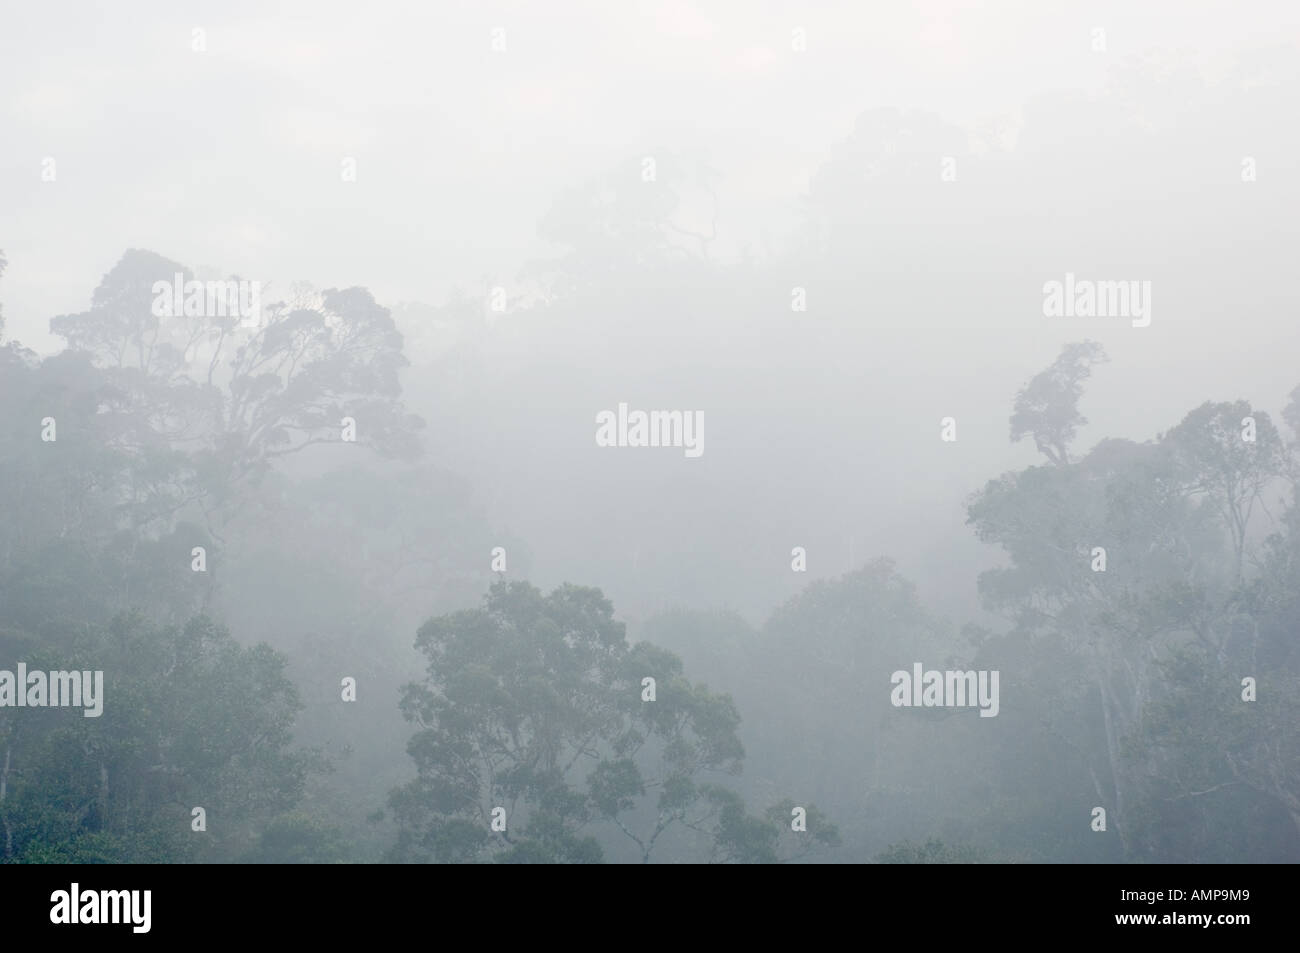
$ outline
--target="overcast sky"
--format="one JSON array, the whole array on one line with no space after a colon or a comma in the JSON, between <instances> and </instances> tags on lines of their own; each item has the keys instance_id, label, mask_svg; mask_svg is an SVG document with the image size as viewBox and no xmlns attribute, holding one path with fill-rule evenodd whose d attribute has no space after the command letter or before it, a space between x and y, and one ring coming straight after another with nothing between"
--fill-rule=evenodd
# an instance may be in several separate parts
<instances>
[{"instance_id":1,"label":"overcast sky","mask_svg":"<svg viewBox=\"0 0 1300 953\"><path fill-rule=\"evenodd\" d=\"M0 287L10 336L45 352L59 345L46 331L50 316L84 308L96 283L129 246L149 248L188 265L256 278L303 279L322 287L364 284L383 302L441 301L452 286L477 288L548 249L537 240L536 224L559 190L579 184L614 161L664 143L692 150L721 172L721 252L791 224L811 174L872 106L921 107L967 129L999 116L1010 121L1033 94L1061 89L1096 90L1114 62L1156 50L1176 51L1214 76L1242 51L1300 37L1300 4L1189 0L1175 4L941 1L914 4L722 2L380 3L222 3L7 4L0 18L0 241L11 263ZM339 164L356 158L357 182L342 183ZM1106 30L1106 55L1090 49L1094 27ZM806 30L807 52L791 51L793 30ZM42 161L54 158L57 180L42 182ZM491 49L496 28L505 30L505 52ZM206 52L194 51L194 29L203 29Z\"/></svg>"}]
</instances>

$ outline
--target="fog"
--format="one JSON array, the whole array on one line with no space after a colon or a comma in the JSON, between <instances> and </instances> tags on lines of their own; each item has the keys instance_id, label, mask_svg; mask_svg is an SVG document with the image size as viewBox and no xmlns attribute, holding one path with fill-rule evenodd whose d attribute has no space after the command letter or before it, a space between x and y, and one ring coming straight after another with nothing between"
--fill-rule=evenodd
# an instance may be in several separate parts
<instances>
[{"instance_id":1,"label":"fog","mask_svg":"<svg viewBox=\"0 0 1300 953\"><path fill-rule=\"evenodd\" d=\"M140 4L131 15L53 3L0 20L0 488L0 822L5 862L409 862L1250 863L1300 860L1300 520L1294 507L1300 403L1297 254L1300 9L1281 3L939 3L889 8L672 1L613 8L603 4ZM66 672L103 675L100 715L53 686ZM18 669L50 675L34 695Z\"/></svg>"}]
</instances>

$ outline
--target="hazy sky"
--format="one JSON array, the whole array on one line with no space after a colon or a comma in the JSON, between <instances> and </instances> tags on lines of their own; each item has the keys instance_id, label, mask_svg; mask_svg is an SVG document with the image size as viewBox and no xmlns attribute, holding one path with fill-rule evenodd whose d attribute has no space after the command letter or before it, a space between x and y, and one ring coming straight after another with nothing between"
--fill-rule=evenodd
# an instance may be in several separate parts
<instances>
[{"instance_id":1,"label":"hazy sky","mask_svg":"<svg viewBox=\"0 0 1300 953\"><path fill-rule=\"evenodd\" d=\"M10 336L43 351L59 346L46 332L50 316L84 308L97 281L129 247L146 247L192 266L263 279L305 279L319 286L366 285L385 303L441 300L453 285L475 289L513 275L526 259L546 252L535 227L558 191L581 183L613 162L665 144L691 150L721 172L721 252L768 229L776 241L792 224L810 176L871 106L921 107L967 129L994 117L1013 117L1030 96L1058 89L1097 90L1112 63L1154 50L1176 51L1214 76L1240 51L1300 37L1300 5L1274 2L938 2L916 4L717 2L579 3L222 3L8 4L0 15L0 240L11 264L0 286ZM357 159L357 182L339 181L344 156ZM1093 27L1106 30L1107 54L1091 51ZM40 179L45 157L56 159L56 182ZM806 30L807 52L791 51L794 29ZM206 52L193 51L193 29L205 30ZM491 49L495 28L505 29L505 52Z\"/></svg>"}]
</instances>

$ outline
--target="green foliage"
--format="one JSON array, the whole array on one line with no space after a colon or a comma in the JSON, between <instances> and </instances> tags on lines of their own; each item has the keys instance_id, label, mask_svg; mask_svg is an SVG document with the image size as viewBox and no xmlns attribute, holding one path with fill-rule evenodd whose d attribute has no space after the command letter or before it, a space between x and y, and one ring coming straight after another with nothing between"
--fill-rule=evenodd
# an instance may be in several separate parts
<instances>
[{"instance_id":1,"label":"green foliage","mask_svg":"<svg viewBox=\"0 0 1300 953\"><path fill-rule=\"evenodd\" d=\"M496 583L480 608L431 619L420 629L416 644L430 661L426 679L405 689L401 707L417 730L407 746L419 772L416 779L391 793L390 804L401 825L394 860L537 862L594 862L605 855L589 829L629 840L642 863L668 839L681 847L697 837L715 859L766 858L765 838L778 839L768 822L747 816L739 796L702 779L714 773L738 773L745 753L737 735L739 715L731 700L687 679L677 656L645 642L630 646L609 602L597 590L565 585L546 595L526 583ZM497 806L507 809L507 831L490 832L490 816ZM654 700L648 699L647 678L654 678Z\"/></svg>"},{"instance_id":2,"label":"green foliage","mask_svg":"<svg viewBox=\"0 0 1300 953\"><path fill-rule=\"evenodd\" d=\"M300 707L296 691L285 675L285 659L265 646L240 647L222 627L199 617L182 627L154 625L137 616L121 616L106 628L88 630L62 651L28 651L22 656L31 668L104 671L103 715L86 719L80 709L7 709L0 716L0 744L6 769L7 793L0 806L7 861L84 857L123 862L233 859L243 853L259 822L291 808L301 796L308 773L322 765L311 753L290 751L293 721ZM204 807L210 824L206 834L191 831L191 808ZM11 669L15 660L5 651L0 664Z\"/></svg>"},{"instance_id":3,"label":"green foliage","mask_svg":"<svg viewBox=\"0 0 1300 953\"><path fill-rule=\"evenodd\" d=\"M968 845L950 845L932 837L922 844L917 844L907 841L891 845L877 856L876 862L883 864L971 864L988 862L986 855L981 851Z\"/></svg>"},{"instance_id":4,"label":"green foliage","mask_svg":"<svg viewBox=\"0 0 1300 953\"><path fill-rule=\"evenodd\" d=\"M293 864L322 864L345 863L351 858L353 846L339 828L314 815L299 811L272 818L259 833L256 844L241 860L248 863Z\"/></svg>"}]
</instances>

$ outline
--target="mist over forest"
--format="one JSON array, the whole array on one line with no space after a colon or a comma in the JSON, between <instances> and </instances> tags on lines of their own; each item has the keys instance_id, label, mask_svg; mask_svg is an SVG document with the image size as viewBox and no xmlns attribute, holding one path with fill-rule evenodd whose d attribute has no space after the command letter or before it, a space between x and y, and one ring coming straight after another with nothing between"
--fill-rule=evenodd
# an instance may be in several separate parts
<instances>
[{"instance_id":1,"label":"mist over forest","mask_svg":"<svg viewBox=\"0 0 1300 953\"><path fill-rule=\"evenodd\" d=\"M1300 236L1300 13L1282 4L1035 5L946 2L886 11L673 0L623 11L576 1L548 11L507 3L413 10L322 4L183 10L152 3L135 27L105 11L66 21L57 4L0 20L0 856L5 863L1292 863L1300 857L1300 290L1292 277Z\"/></svg>"}]
</instances>

